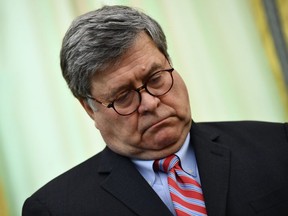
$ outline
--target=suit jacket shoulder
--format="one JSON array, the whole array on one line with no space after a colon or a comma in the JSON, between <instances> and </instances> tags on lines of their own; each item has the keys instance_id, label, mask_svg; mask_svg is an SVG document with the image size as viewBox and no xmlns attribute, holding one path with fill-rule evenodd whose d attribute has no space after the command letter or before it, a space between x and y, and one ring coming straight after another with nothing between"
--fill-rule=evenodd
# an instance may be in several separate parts
<instances>
[{"instance_id":1,"label":"suit jacket shoulder","mask_svg":"<svg viewBox=\"0 0 288 216\"><path fill-rule=\"evenodd\" d=\"M156 215L161 212L166 215L172 215L161 200L137 170L129 159L116 154L107 148L98 154L56 178L44 186L25 201L23 208L23 216L41 215L66 216L115 215L121 215L125 216L134 215Z\"/></svg>"},{"instance_id":2,"label":"suit jacket shoulder","mask_svg":"<svg viewBox=\"0 0 288 216\"><path fill-rule=\"evenodd\" d=\"M288 201L287 197L288 189L288 153L287 124L245 121L240 122L216 122L198 123L192 124L191 133L191 144L194 146L206 204L208 209L208 215L231 215L235 216L239 215L288 215Z\"/></svg>"}]
</instances>

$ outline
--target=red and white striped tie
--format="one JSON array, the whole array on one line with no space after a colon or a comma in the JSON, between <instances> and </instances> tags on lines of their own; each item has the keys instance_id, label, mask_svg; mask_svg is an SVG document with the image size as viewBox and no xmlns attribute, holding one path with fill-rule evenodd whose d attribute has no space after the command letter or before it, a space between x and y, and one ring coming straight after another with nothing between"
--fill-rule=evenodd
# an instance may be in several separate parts
<instances>
[{"instance_id":1,"label":"red and white striped tie","mask_svg":"<svg viewBox=\"0 0 288 216\"><path fill-rule=\"evenodd\" d=\"M172 155L163 159L154 161L154 170L164 172L168 174L168 181L169 189L172 200L177 216L203 216L207 215L204 199L202 191L201 186L194 178L182 170L178 156Z\"/></svg>"}]
</instances>

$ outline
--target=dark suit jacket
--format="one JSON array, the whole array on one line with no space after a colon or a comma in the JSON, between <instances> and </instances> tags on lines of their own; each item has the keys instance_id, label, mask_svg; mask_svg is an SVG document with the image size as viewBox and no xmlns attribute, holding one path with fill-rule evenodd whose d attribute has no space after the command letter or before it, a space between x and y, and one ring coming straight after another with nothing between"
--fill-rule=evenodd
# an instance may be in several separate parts
<instances>
[{"instance_id":1,"label":"dark suit jacket","mask_svg":"<svg viewBox=\"0 0 288 216\"><path fill-rule=\"evenodd\" d=\"M191 130L191 139L190 143L195 149L208 216L222 216L226 215L237 216L250 216L254 215L265 216L288 216L288 124L283 124L256 122L223 122L221 123L193 123ZM93 215L130 216L134 215L149 216L172 215L154 191L147 183L128 158L118 155L107 148L98 154L53 180L27 199L23 207L23 216L41 215L66 216L84 216Z\"/></svg>"}]
</instances>

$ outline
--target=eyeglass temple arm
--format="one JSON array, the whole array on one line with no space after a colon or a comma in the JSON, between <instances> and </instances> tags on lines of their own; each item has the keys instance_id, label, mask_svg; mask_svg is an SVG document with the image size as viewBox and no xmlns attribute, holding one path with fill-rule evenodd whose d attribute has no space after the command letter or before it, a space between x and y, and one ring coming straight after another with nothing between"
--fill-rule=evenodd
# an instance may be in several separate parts
<instances>
[{"instance_id":1,"label":"eyeglass temple arm","mask_svg":"<svg viewBox=\"0 0 288 216\"><path fill-rule=\"evenodd\" d=\"M93 97L88 95L88 96L85 97L88 99L89 99L93 100L98 103L108 108L113 107L112 103L106 104L100 101Z\"/></svg>"}]
</instances>

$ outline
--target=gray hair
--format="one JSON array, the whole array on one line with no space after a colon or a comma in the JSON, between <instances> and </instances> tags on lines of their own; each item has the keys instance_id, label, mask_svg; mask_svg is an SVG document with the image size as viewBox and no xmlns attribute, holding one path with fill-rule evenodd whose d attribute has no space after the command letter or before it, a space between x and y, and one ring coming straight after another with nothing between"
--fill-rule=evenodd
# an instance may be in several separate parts
<instances>
[{"instance_id":1,"label":"gray hair","mask_svg":"<svg viewBox=\"0 0 288 216\"><path fill-rule=\"evenodd\" d=\"M135 39L139 33L144 31L151 37L159 51L163 53L166 58L170 61L167 49L166 37L160 25L153 19L147 15L133 8L125 6L105 6L97 10L89 12L78 17L74 20L66 33L62 43L62 48L60 53L62 74L74 96L77 98L85 98L90 95L91 85L91 80L94 74L105 70L109 65L113 64L132 46Z\"/></svg>"}]
</instances>

